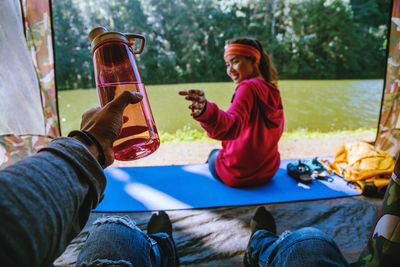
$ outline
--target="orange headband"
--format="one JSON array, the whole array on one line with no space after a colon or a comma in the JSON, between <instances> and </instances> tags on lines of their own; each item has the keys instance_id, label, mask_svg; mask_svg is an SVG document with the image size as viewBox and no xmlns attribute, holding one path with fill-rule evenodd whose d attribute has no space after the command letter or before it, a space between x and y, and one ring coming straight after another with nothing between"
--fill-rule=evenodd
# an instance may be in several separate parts
<instances>
[{"instance_id":1,"label":"orange headband","mask_svg":"<svg viewBox=\"0 0 400 267\"><path fill-rule=\"evenodd\" d=\"M251 57L255 58L257 64L259 64L261 58L261 54L257 49L252 46L243 44L238 44L234 43L236 44L231 44L226 47L224 54L224 59L229 55L239 55L244 56Z\"/></svg>"}]
</instances>

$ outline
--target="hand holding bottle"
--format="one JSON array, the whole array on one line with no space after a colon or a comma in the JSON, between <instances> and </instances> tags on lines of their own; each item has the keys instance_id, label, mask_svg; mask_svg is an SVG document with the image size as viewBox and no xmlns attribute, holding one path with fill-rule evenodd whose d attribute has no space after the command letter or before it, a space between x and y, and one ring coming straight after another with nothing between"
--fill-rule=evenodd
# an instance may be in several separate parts
<instances>
[{"instance_id":1,"label":"hand holding bottle","mask_svg":"<svg viewBox=\"0 0 400 267\"><path fill-rule=\"evenodd\" d=\"M123 115L130 119L123 123L121 132L113 144L114 157L118 160L125 161L142 158L154 152L160 146L160 141L151 110L144 84L141 77L139 69L136 62L135 55L139 54L143 51L145 44L145 37L139 34L133 33L124 33L108 31L103 27L98 27L91 30L89 34L89 39L91 43L96 85L99 100L102 107L117 97L123 92L127 90L134 92L140 92L143 97L141 103L137 105L132 105L124 110ZM137 49L137 43L140 39L140 47Z\"/></svg>"},{"instance_id":2,"label":"hand holding bottle","mask_svg":"<svg viewBox=\"0 0 400 267\"><path fill-rule=\"evenodd\" d=\"M140 93L128 91L125 91L102 108L99 107L90 109L82 115L81 130L85 131L94 136L104 150L105 158L106 159L104 167L111 165L114 160L114 154L112 148L114 142L120 134L123 122L128 118L123 117L123 112L128 104L134 104L140 102L144 96ZM89 149L96 158L97 151L93 151L89 147Z\"/></svg>"}]
</instances>

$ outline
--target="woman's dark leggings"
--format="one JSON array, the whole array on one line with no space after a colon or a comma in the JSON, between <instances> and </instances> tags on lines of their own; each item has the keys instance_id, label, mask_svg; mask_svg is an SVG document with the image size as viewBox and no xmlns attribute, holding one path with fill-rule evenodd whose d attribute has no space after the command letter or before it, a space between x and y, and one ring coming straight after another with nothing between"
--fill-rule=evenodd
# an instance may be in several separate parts
<instances>
[{"instance_id":1,"label":"woman's dark leggings","mask_svg":"<svg viewBox=\"0 0 400 267\"><path fill-rule=\"evenodd\" d=\"M216 179L221 180L218 175L216 171L215 165L216 159L220 150L221 149L213 149L210 153L207 161L209 169L211 173Z\"/></svg>"}]
</instances>

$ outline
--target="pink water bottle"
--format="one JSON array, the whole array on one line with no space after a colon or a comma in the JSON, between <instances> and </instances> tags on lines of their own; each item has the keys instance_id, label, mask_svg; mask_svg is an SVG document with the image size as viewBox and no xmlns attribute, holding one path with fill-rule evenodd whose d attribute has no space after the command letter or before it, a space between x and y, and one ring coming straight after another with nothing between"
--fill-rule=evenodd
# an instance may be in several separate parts
<instances>
[{"instance_id":1,"label":"pink water bottle","mask_svg":"<svg viewBox=\"0 0 400 267\"><path fill-rule=\"evenodd\" d=\"M99 99L100 105L103 106L126 90L143 93L143 100L137 104L129 105L124 111L124 115L129 119L123 124L121 133L113 144L113 148L115 159L122 161L132 160L142 158L152 153L158 148L160 143L158 134L153 117L144 85L138 68L135 59L134 54L140 54L143 50L145 43L145 39L143 35L136 34L113 32L109 32L103 27L96 27L89 34L92 52L97 91ZM136 38L141 40L139 49L134 50Z\"/></svg>"}]
</instances>

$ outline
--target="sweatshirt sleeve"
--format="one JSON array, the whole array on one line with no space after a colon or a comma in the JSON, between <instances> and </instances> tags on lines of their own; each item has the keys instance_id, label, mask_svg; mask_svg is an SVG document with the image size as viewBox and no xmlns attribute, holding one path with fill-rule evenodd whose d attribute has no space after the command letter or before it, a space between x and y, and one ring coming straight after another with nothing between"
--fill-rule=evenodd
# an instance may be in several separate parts
<instances>
[{"instance_id":1,"label":"sweatshirt sleeve","mask_svg":"<svg viewBox=\"0 0 400 267\"><path fill-rule=\"evenodd\" d=\"M201 126L205 129L209 137L219 140L232 140L238 137L244 125L249 119L254 103L254 94L251 89L251 88L246 85L239 85L232 103L226 112L218 108L216 104L211 102L207 102L205 112L200 116L195 118L200 122Z\"/></svg>"},{"instance_id":2,"label":"sweatshirt sleeve","mask_svg":"<svg viewBox=\"0 0 400 267\"><path fill-rule=\"evenodd\" d=\"M0 262L6 266L51 266L53 262L65 249L68 244L81 230L87 222L91 209L95 208L102 199L106 184L106 180L103 170L96 160L83 144L73 138L60 137L56 139L33 156L24 159L0 171Z\"/></svg>"}]
</instances>

